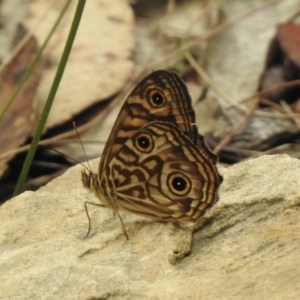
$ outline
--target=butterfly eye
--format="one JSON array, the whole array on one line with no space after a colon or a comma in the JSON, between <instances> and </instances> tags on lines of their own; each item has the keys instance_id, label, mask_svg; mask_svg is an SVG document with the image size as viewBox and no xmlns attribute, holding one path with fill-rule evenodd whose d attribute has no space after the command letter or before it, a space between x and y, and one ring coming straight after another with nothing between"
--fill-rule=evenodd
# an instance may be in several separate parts
<instances>
[{"instance_id":1,"label":"butterfly eye","mask_svg":"<svg viewBox=\"0 0 300 300\"><path fill-rule=\"evenodd\" d=\"M170 174L168 178L168 185L170 189L173 193L181 196L184 195L188 194L191 188L191 183L188 177L180 173L172 173L174 174Z\"/></svg>"},{"instance_id":2,"label":"butterfly eye","mask_svg":"<svg viewBox=\"0 0 300 300\"><path fill-rule=\"evenodd\" d=\"M150 93L150 102L151 106L156 108L165 105L165 99L163 95L159 92L155 91L155 92Z\"/></svg>"},{"instance_id":3,"label":"butterfly eye","mask_svg":"<svg viewBox=\"0 0 300 300\"><path fill-rule=\"evenodd\" d=\"M135 140L135 147L141 152L146 153L150 153L153 149L154 145L152 137L148 134L140 134Z\"/></svg>"}]
</instances>

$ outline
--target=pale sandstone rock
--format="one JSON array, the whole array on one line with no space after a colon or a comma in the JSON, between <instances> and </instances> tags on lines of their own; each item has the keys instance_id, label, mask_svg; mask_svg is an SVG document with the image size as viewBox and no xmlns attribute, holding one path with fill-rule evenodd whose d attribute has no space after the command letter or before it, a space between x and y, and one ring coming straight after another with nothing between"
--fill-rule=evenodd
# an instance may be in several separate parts
<instances>
[{"instance_id":1,"label":"pale sandstone rock","mask_svg":"<svg viewBox=\"0 0 300 300\"><path fill-rule=\"evenodd\" d=\"M191 240L191 231L168 224L148 220L129 214L121 213L131 240L125 240L118 220L108 209L91 207L92 227L91 235L87 238L83 239L87 229L87 220L83 206L84 201L97 201L81 186L80 175L81 166L76 166L37 192L27 192L5 203L0 209L0 299L196 299L300 299L300 286L298 280L300 275L299 260L300 236L299 208L300 200L300 161L286 155L262 156L220 171L224 176L224 182L220 191L220 201L203 218L204 225L193 236L192 254L175 264L176 258L184 255L188 251ZM97 169L97 160L92 164Z\"/></svg>"}]
</instances>

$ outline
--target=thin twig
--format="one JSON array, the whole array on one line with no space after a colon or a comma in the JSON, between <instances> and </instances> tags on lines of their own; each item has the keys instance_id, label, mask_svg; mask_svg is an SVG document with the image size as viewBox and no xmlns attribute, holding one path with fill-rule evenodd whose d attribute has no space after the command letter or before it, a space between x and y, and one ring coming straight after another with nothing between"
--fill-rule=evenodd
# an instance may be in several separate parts
<instances>
[{"instance_id":1,"label":"thin twig","mask_svg":"<svg viewBox=\"0 0 300 300\"><path fill-rule=\"evenodd\" d=\"M254 102L253 100L252 106L249 109L247 113L248 114L245 114L241 120L231 131L227 136L220 141L216 147L215 147L213 152L216 154L220 153L220 152L226 145L230 143L230 142L247 123L249 120L253 115L257 107L259 102L259 98L256 98Z\"/></svg>"}]
</instances>

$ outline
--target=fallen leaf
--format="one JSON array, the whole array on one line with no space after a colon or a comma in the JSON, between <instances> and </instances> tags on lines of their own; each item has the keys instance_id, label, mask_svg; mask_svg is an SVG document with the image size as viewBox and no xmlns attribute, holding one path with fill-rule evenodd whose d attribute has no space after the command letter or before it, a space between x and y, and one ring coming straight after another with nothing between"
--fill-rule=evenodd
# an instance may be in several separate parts
<instances>
[{"instance_id":1,"label":"fallen leaf","mask_svg":"<svg viewBox=\"0 0 300 300\"><path fill-rule=\"evenodd\" d=\"M1 133L0 138L1 152L3 153L15 149L24 143L25 140L31 135L36 123L36 108L33 101L39 81L41 77L41 69L38 64L20 91L12 104L6 112L0 122ZM4 68L0 75L0 110L1 112L25 73L33 57L36 53L38 45L35 38L31 37L19 50ZM7 167L7 162L14 157L14 153L10 155L2 158L0 158L0 176L2 176Z\"/></svg>"},{"instance_id":2,"label":"fallen leaf","mask_svg":"<svg viewBox=\"0 0 300 300\"><path fill-rule=\"evenodd\" d=\"M289 22L278 25L276 36L271 41L266 60L265 69L260 80L258 91L266 90L291 81L300 79L300 25ZM287 87L283 87L279 89L275 89L263 94L263 98L279 104L281 100L291 104L300 98L300 89L299 84L295 86ZM263 102L261 107L267 107Z\"/></svg>"},{"instance_id":3,"label":"fallen leaf","mask_svg":"<svg viewBox=\"0 0 300 300\"><path fill-rule=\"evenodd\" d=\"M62 123L73 118L77 114L101 100L111 96L119 91L132 71L133 63L131 57L134 48L133 25L133 15L129 5L126 1L95 0L87 1L68 63L47 122L48 128ZM77 1L73 1L71 7L67 12L52 38L44 54L44 60L47 64L44 73L43 80L40 85L37 96L39 110L42 110L50 88L69 32ZM56 1L54 6L49 7L49 1L41 0L30 2L30 14L25 23L35 34L41 44L49 32L65 3Z\"/></svg>"}]
</instances>

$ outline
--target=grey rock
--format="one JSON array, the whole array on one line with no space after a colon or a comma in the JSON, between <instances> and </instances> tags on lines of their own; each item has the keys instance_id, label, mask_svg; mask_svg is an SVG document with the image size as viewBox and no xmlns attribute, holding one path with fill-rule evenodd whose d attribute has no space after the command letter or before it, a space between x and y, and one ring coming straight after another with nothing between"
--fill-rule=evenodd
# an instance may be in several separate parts
<instances>
[{"instance_id":1,"label":"grey rock","mask_svg":"<svg viewBox=\"0 0 300 300\"><path fill-rule=\"evenodd\" d=\"M264 156L235 165L226 169L220 167L224 180L220 192L220 201L201 218L202 226L192 234L192 228L145 219L128 213L121 213L130 238L126 241L118 219L110 210L103 208L91 207L92 228L90 236L84 239L88 223L83 205L84 201L98 202L96 198L82 187L80 176L81 165L75 167L36 192L26 192L5 203L0 209L0 299L186 299L300 299L299 277L300 221L300 161L285 155ZM91 164L97 169L98 159ZM185 257L191 251L190 255Z\"/></svg>"}]
</instances>

